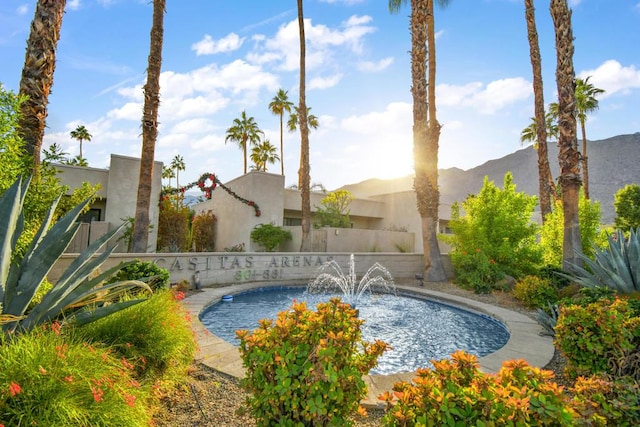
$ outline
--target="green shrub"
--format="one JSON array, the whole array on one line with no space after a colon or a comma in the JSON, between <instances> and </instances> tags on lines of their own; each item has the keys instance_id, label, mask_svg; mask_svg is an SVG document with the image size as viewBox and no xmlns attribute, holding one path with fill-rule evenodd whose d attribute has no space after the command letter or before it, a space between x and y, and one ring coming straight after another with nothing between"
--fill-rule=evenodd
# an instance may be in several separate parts
<instances>
[{"instance_id":1,"label":"green shrub","mask_svg":"<svg viewBox=\"0 0 640 427\"><path fill-rule=\"evenodd\" d=\"M186 374L186 369L194 360L196 345L189 316L176 298L182 298L184 294L166 290L156 293L144 302L82 327L78 330L86 340L107 344L118 354L130 361L134 366L139 376L154 380L162 377L164 383L170 384L182 381Z\"/></svg>"},{"instance_id":2,"label":"green shrub","mask_svg":"<svg viewBox=\"0 0 640 427\"><path fill-rule=\"evenodd\" d=\"M481 191L476 195L471 195L460 205L456 203L451 207L452 215L449 225L454 234L441 236L444 241L452 245L451 257L456 275L462 283L485 289L493 284L485 281L500 279L504 274L516 278L535 273L541 261L541 252L536 240L538 226L530 221L536 202L536 196L530 196L522 192L517 192L511 173L506 173L502 190L486 177ZM482 254L479 258L476 253Z\"/></svg>"},{"instance_id":3,"label":"green shrub","mask_svg":"<svg viewBox=\"0 0 640 427\"><path fill-rule=\"evenodd\" d=\"M454 251L451 255L452 264L455 266L456 277L455 282L464 288L473 290L477 293L489 293L494 289L496 282L503 278L504 274L494 260L478 248L470 252L464 251Z\"/></svg>"},{"instance_id":4,"label":"green shrub","mask_svg":"<svg viewBox=\"0 0 640 427\"><path fill-rule=\"evenodd\" d=\"M197 252L206 252L214 250L215 242L215 227L216 217L210 210L208 211L199 213L193 217L192 224L192 239L194 250Z\"/></svg>"},{"instance_id":5,"label":"green shrub","mask_svg":"<svg viewBox=\"0 0 640 427\"><path fill-rule=\"evenodd\" d=\"M176 203L168 196L163 196L160 204L160 208L158 224L158 242L157 240L158 251L167 252L181 252L189 250L189 221L191 217L191 210L180 203Z\"/></svg>"},{"instance_id":6,"label":"green shrub","mask_svg":"<svg viewBox=\"0 0 640 427\"><path fill-rule=\"evenodd\" d=\"M305 303L294 303L291 309L278 314L277 321L262 320L258 328L251 333L245 330L236 332L240 342L239 350L247 372L242 384L249 393L247 400L258 426L280 425L285 426L348 426L353 424L350 418L358 408L360 400L366 396L366 386L362 377L376 365L378 357L385 351L387 345L379 341L372 343L362 342L360 328L364 321L357 319L356 311L335 297L330 302L318 304L316 312L308 310Z\"/></svg>"},{"instance_id":7,"label":"green shrub","mask_svg":"<svg viewBox=\"0 0 640 427\"><path fill-rule=\"evenodd\" d=\"M593 426L605 426L632 427L640 425L640 386L637 381L630 378L612 380L603 376L578 377L573 388L573 406L580 415L580 419L585 422L578 425Z\"/></svg>"},{"instance_id":8,"label":"green shrub","mask_svg":"<svg viewBox=\"0 0 640 427\"><path fill-rule=\"evenodd\" d=\"M285 230L281 227L268 223L264 224L259 224L254 227L250 234L251 240L257 243L265 249L265 251L270 252L277 248L280 244L292 239L291 233L287 230Z\"/></svg>"},{"instance_id":9,"label":"green shrub","mask_svg":"<svg viewBox=\"0 0 640 427\"><path fill-rule=\"evenodd\" d=\"M168 288L170 278L170 274L167 269L160 267L153 263L146 261L134 260L134 261L126 265L122 268L113 276L107 281L110 283L131 280L140 280L145 282L150 286L152 290L156 291Z\"/></svg>"},{"instance_id":10,"label":"green shrub","mask_svg":"<svg viewBox=\"0 0 640 427\"><path fill-rule=\"evenodd\" d=\"M540 278L536 276L527 276L517 282L513 290L514 297L521 301L527 308L541 308L546 307L548 303L555 303L558 299L558 294L557 290L549 280Z\"/></svg>"},{"instance_id":11,"label":"green shrub","mask_svg":"<svg viewBox=\"0 0 640 427\"><path fill-rule=\"evenodd\" d=\"M477 357L460 351L451 355L451 360L432 361L434 369L418 369L416 378L409 382L396 383L393 387L394 393L386 392L378 398L389 403L389 409L383 420L383 426L488 426L571 425L575 415L568 398L562 393L562 389L552 382L553 373L528 366L524 361L506 361L497 374L486 374L480 371Z\"/></svg>"},{"instance_id":12,"label":"green shrub","mask_svg":"<svg viewBox=\"0 0 640 427\"><path fill-rule=\"evenodd\" d=\"M603 299L585 306L571 305L561 307L559 316L555 330L556 334L555 343L557 347L567 359L567 365L565 372L571 377L603 373L620 376L626 374L624 364L632 357L636 357L640 348L640 318L634 316L626 301L621 299L611 300Z\"/></svg>"},{"instance_id":13,"label":"green shrub","mask_svg":"<svg viewBox=\"0 0 640 427\"><path fill-rule=\"evenodd\" d=\"M60 331L60 324L54 323L50 329L39 328L17 336L0 335L0 425L11 426L132 426L148 426L151 420L151 413L149 409L150 389L139 385L133 376L127 360L114 357L105 346L86 344L71 332Z\"/></svg>"}]
</instances>

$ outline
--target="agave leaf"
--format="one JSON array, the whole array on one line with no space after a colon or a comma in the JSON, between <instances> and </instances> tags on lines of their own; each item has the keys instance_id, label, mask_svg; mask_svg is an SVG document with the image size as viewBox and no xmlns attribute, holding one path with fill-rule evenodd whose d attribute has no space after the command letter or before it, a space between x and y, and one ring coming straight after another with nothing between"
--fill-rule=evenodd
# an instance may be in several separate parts
<instances>
[{"instance_id":1,"label":"agave leaf","mask_svg":"<svg viewBox=\"0 0 640 427\"><path fill-rule=\"evenodd\" d=\"M49 229L48 228L52 220L57 201L50 207L47 217L43 223L19 266L18 281L16 287L16 294L6 311L15 315L20 315L24 313L30 302L48 273L56 262L64 252L80 226L75 220L91 200L87 199L65 215Z\"/></svg>"},{"instance_id":2,"label":"agave leaf","mask_svg":"<svg viewBox=\"0 0 640 427\"><path fill-rule=\"evenodd\" d=\"M640 291L640 227L636 232L631 228L628 244L628 249L627 254L628 260L628 264L630 267L630 272L634 287L635 291Z\"/></svg>"},{"instance_id":3,"label":"agave leaf","mask_svg":"<svg viewBox=\"0 0 640 427\"><path fill-rule=\"evenodd\" d=\"M130 300L118 302L101 307L91 311L89 310L79 312L71 316L71 320L76 322L79 325L87 324L113 313L145 301L147 299L137 299L135 300Z\"/></svg>"},{"instance_id":4,"label":"agave leaf","mask_svg":"<svg viewBox=\"0 0 640 427\"><path fill-rule=\"evenodd\" d=\"M99 279L86 280L86 278L108 259L114 248L112 248L96 255L94 253L120 229L118 228L104 235L97 239L78 256L65 271L53 287L43 298L40 304L33 308L28 317L30 324L36 323L42 319L50 318L54 316L53 312L58 313L71 303L88 288L96 287L103 279ZM121 267L117 266L100 276L107 274L112 274Z\"/></svg>"},{"instance_id":5,"label":"agave leaf","mask_svg":"<svg viewBox=\"0 0 640 427\"><path fill-rule=\"evenodd\" d=\"M11 267L11 261L13 253L13 249L22 230L23 217L21 214L25 196L30 180L23 184L21 177L8 189L0 197L0 300L3 304L4 308L7 304L5 298L7 293L10 297L14 292L9 280Z\"/></svg>"}]
</instances>

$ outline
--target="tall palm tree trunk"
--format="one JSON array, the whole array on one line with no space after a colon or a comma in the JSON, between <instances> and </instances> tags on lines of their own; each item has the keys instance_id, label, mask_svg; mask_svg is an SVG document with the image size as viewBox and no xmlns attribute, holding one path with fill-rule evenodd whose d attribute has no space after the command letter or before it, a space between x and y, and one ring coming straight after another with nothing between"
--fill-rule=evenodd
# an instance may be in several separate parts
<instances>
[{"instance_id":1,"label":"tall palm tree trunk","mask_svg":"<svg viewBox=\"0 0 640 427\"><path fill-rule=\"evenodd\" d=\"M300 70L298 120L301 136L301 147L299 175L299 186L301 193L301 214L302 218L301 223L302 231L301 252L310 252L312 248L310 232L311 216L310 193L310 171L309 148L309 136L305 89L306 69L306 46L304 26L303 0L297 0L300 47Z\"/></svg>"},{"instance_id":2,"label":"tall palm tree trunk","mask_svg":"<svg viewBox=\"0 0 640 427\"><path fill-rule=\"evenodd\" d=\"M438 179L438 152L440 131L441 127L436 116L435 86L436 72L434 13L434 0L412 0L411 24L412 44L412 73L414 166L415 171L414 186L417 197L417 206L421 217L424 258L424 278L428 281L442 281L446 280L437 239L439 198ZM428 59L428 81L424 70Z\"/></svg>"},{"instance_id":3,"label":"tall palm tree trunk","mask_svg":"<svg viewBox=\"0 0 640 427\"><path fill-rule=\"evenodd\" d=\"M279 116L280 120L280 155L281 171L281 175L284 176L284 161L283 156L284 158L283 149L283 116L284 112L281 112Z\"/></svg>"},{"instance_id":4,"label":"tall palm tree trunk","mask_svg":"<svg viewBox=\"0 0 640 427\"><path fill-rule=\"evenodd\" d=\"M538 35L535 20L535 11L533 0L525 0L525 13L530 51L530 58L532 67L533 77L534 104L537 139L538 169L539 189L540 200L539 201L543 224L548 214L552 212L552 199L555 193L555 186L552 176L548 158L547 133L545 115L542 74L541 67L541 57L539 47Z\"/></svg>"},{"instance_id":5,"label":"tall palm tree trunk","mask_svg":"<svg viewBox=\"0 0 640 427\"><path fill-rule=\"evenodd\" d=\"M46 123L48 99L52 87L55 68L56 48L60 37L60 33L66 0L38 0L29 35L20 84L19 94L29 98L21 105L21 115L18 122L20 134L24 140L27 153L33 158L33 171L39 170L40 160L40 155Z\"/></svg>"},{"instance_id":6,"label":"tall palm tree trunk","mask_svg":"<svg viewBox=\"0 0 640 427\"><path fill-rule=\"evenodd\" d=\"M146 253L148 248L149 213L152 187L154 163L155 147L158 131L158 123L157 119L160 101L160 78L162 59L163 33L163 22L166 0L153 0L153 19L150 37L150 51L148 59L147 80L144 89L145 100L143 109L142 130L143 139L135 218L132 236L132 252L137 253Z\"/></svg>"},{"instance_id":7,"label":"tall palm tree trunk","mask_svg":"<svg viewBox=\"0 0 640 427\"><path fill-rule=\"evenodd\" d=\"M586 134L585 121L580 119L581 132L582 136L582 156L583 188L584 196L587 201L590 197L589 192L589 182L588 165L587 142Z\"/></svg>"},{"instance_id":8,"label":"tall palm tree trunk","mask_svg":"<svg viewBox=\"0 0 640 427\"><path fill-rule=\"evenodd\" d=\"M556 76L558 96L558 113L559 147L558 159L560 168L560 183L562 191L562 201L564 217L563 258L563 269L569 269L571 265L582 265L581 259L576 254L582 251L578 215L579 193L581 184L580 169L580 154L577 148L575 108L575 73L573 63L573 55L574 51L571 18L571 13L568 7L567 0L551 0L550 9L554 24L556 39L557 63Z\"/></svg>"}]
</instances>

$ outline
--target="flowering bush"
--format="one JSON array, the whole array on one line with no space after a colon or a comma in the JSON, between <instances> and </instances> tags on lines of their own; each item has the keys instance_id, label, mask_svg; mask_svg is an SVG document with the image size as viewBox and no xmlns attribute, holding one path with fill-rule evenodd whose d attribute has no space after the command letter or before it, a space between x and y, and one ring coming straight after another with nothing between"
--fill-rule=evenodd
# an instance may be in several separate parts
<instances>
[{"instance_id":1,"label":"flowering bush","mask_svg":"<svg viewBox=\"0 0 640 427\"><path fill-rule=\"evenodd\" d=\"M356 311L335 297L330 302L318 304L316 312L308 310L305 303L294 303L291 310L279 313L276 321L262 320L258 328L251 333L246 330L238 331L237 335L240 340L240 353L247 372L242 384L249 393L248 402L259 426L278 425L299 426L353 425L349 417L358 410L360 400L366 396L366 385L361 377L376 365L378 357L388 348L383 342L368 343L362 341L360 328L364 321L357 319Z\"/></svg>"},{"instance_id":2,"label":"flowering bush","mask_svg":"<svg viewBox=\"0 0 640 427\"><path fill-rule=\"evenodd\" d=\"M514 297L521 301L526 306L530 308L546 308L550 304L555 303L558 299L558 292L554 285L549 280L540 278L536 276L527 276L517 282L513 290Z\"/></svg>"}]
</instances>

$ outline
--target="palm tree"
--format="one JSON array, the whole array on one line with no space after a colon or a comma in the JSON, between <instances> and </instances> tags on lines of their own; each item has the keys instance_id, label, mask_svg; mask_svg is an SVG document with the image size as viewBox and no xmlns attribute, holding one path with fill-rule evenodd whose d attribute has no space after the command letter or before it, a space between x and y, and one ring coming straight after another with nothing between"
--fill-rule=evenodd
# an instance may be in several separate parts
<instances>
[{"instance_id":1,"label":"palm tree","mask_svg":"<svg viewBox=\"0 0 640 427\"><path fill-rule=\"evenodd\" d=\"M284 157L283 150L283 116L285 112L290 113L294 104L288 98L288 91L282 90L284 89L279 89L276 95L272 100L269 105L269 109L274 115L278 115L280 120L280 155L281 171L281 175L284 175L284 165L283 161Z\"/></svg>"},{"instance_id":2,"label":"palm tree","mask_svg":"<svg viewBox=\"0 0 640 427\"><path fill-rule=\"evenodd\" d=\"M267 164L273 164L280 159L277 153L276 147L271 144L269 140L264 140L263 142L259 143L253 147L250 157L251 160L254 164L254 169L260 171L267 172Z\"/></svg>"},{"instance_id":3,"label":"palm tree","mask_svg":"<svg viewBox=\"0 0 640 427\"><path fill-rule=\"evenodd\" d=\"M176 188L180 189L179 182L179 171L185 171L186 169L186 165L185 165L183 157L180 155L176 155L172 160L170 167L175 170L176 184Z\"/></svg>"},{"instance_id":4,"label":"palm tree","mask_svg":"<svg viewBox=\"0 0 640 427\"><path fill-rule=\"evenodd\" d=\"M80 146L79 157L83 159L82 146L82 141L91 141L92 136L89 132L84 125L79 125L76 129L70 132L70 137L77 140L80 142Z\"/></svg>"},{"instance_id":5,"label":"palm tree","mask_svg":"<svg viewBox=\"0 0 640 427\"><path fill-rule=\"evenodd\" d=\"M582 266L582 260L577 254L582 252L578 215L579 193L581 184L580 169L580 154L577 148L575 107L575 73L573 63L573 55L574 51L571 18L571 13L568 7L567 0L551 0L550 7L556 38L557 65L556 70L556 78L558 97L558 125L559 137L558 141L559 149L558 158L560 170L559 182L561 186L564 221L563 254L563 269L569 270L572 265Z\"/></svg>"},{"instance_id":6,"label":"palm tree","mask_svg":"<svg viewBox=\"0 0 640 427\"><path fill-rule=\"evenodd\" d=\"M287 127L290 132L295 132L297 129L299 120L298 109L296 106L295 112L291 113L289 118L287 122ZM311 107L307 107L307 129L311 128L316 129L319 127L319 121L318 117L310 113ZM298 185L301 189L300 175ZM302 155L301 160L300 167L302 170Z\"/></svg>"},{"instance_id":7,"label":"palm tree","mask_svg":"<svg viewBox=\"0 0 640 427\"><path fill-rule=\"evenodd\" d=\"M21 113L18 123L19 131L24 141L27 154L31 156L33 161L33 170L38 171L40 163L40 155L46 123L48 98L52 87L56 61L56 49L59 38L66 1L38 0L26 48L25 61L20 82L19 94L27 99L21 105Z\"/></svg>"},{"instance_id":8,"label":"palm tree","mask_svg":"<svg viewBox=\"0 0 640 427\"><path fill-rule=\"evenodd\" d=\"M86 159L78 155L68 160L66 160L65 164L70 165L84 167L88 167L88 163Z\"/></svg>"},{"instance_id":9,"label":"palm tree","mask_svg":"<svg viewBox=\"0 0 640 427\"><path fill-rule=\"evenodd\" d=\"M233 141L237 143L239 147L243 150L243 162L244 160L243 174L247 174L247 143L254 145L260 142L261 135L265 135L259 128L253 117L247 117L246 112L244 109L241 113L241 117L233 120L233 125L226 130L225 144L229 141Z\"/></svg>"},{"instance_id":10,"label":"palm tree","mask_svg":"<svg viewBox=\"0 0 640 427\"><path fill-rule=\"evenodd\" d=\"M417 206L421 217L424 254L424 279L430 281L444 281L446 277L437 239L439 198L438 179L438 153L440 130L441 126L437 120L435 91L436 81L436 55L434 9L434 0L411 0L411 13L410 22L412 47L411 52L413 115L413 146L415 177L414 182L417 198ZM391 13L398 12L406 0L388 0ZM448 4L448 0L438 0L439 5L444 7ZM424 73L427 65L428 76Z\"/></svg>"},{"instance_id":11,"label":"palm tree","mask_svg":"<svg viewBox=\"0 0 640 427\"><path fill-rule=\"evenodd\" d=\"M535 123L541 123L546 120L544 107L543 84L541 66L541 57L539 48L538 35L535 20L535 11L533 0L525 0L525 13L530 51L530 58L532 67L533 75L534 109L535 113L534 122L536 139L535 146L538 156L538 169L540 204L541 213L543 224L546 217L552 210L552 204L551 200L555 193L555 187L552 177L548 158L547 135L547 126L535 126ZM521 141L523 141L521 134Z\"/></svg>"},{"instance_id":12,"label":"palm tree","mask_svg":"<svg viewBox=\"0 0 640 427\"><path fill-rule=\"evenodd\" d=\"M304 23L303 0L297 0L300 53L300 59L299 70L300 74L299 85L299 100L297 111L299 117L298 121L301 137L300 162L300 167L298 173L298 182L301 194L301 228L302 232L301 247L300 252L311 252L312 246L310 231L311 227L310 179L310 166L308 116L306 101L306 45Z\"/></svg>"},{"instance_id":13,"label":"palm tree","mask_svg":"<svg viewBox=\"0 0 640 427\"><path fill-rule=\"evenodd\" d=\"M164 26L163 22L165 10L166 0L153 0L153 11L152 26L150 36L150 52L148 58L147 81L144 87L144 102L142 124L142 149L135 215L131 240L132 244L131 249L134 253L146 253L148 247L149 213L151 198L155 151L155 147L158 131L158 112L160 101L160 80Z\"/></svg>"},{"instance_id":14,"label":"palm tree","mask_svg":"<svg viewBox=\"0 0 640 427\"><path fill-rule=\"evenodd\" d=\"M575 104L577 116L581 126L582 142L582 156L583 178L583 186L585 199L589 199L588 159L587 150L587 144L585 124L587 119L587 114L596 111L599 107L599 102L596 97L604 93L603 89L597 88L589 82L590 76L583 79L577 78L575 82Z\"/></svg>"},{"instance_id":15,"label":"palm tree","mask_svg":"<svg viewBox=\"0 0 640 427\"><path fill-rule=\"evenodd\" d=\"M175 171L174 170L171 165L167 166L163 164L162 175L162 179L168 179L168 186L166 187L170 188L171 186L171 179L175 177L176 177Z\"/></svg>"}]
</instances>

